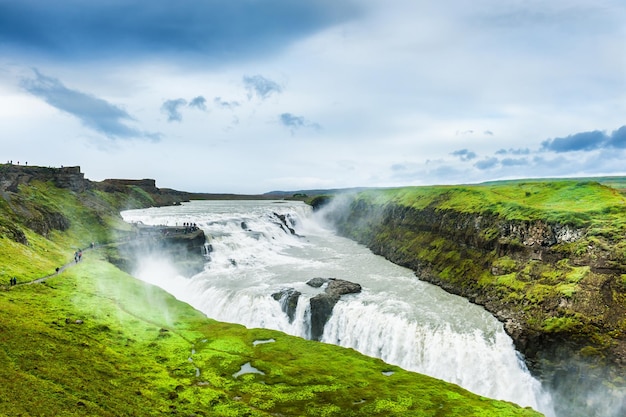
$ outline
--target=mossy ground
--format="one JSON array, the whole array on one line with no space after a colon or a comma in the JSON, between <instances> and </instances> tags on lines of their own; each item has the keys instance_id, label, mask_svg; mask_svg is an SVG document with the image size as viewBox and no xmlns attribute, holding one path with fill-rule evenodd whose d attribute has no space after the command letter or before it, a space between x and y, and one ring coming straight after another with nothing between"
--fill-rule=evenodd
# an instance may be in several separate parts
<instances>
[{"instance_id":1,"label":"mossy ground","mask_svg":"<svg viewBox=\"0 0 626 417\"><path fill-rule=\"evenodd\" d=\"M15 416L157 416L175 412L179 415L251 416L259 415L336 416L438 416L508 416L537 415L532 411L473 395L458 387L418 374L407 372L351 350L304 340L270 330L245 328L238 325L215 322L155 287L139 282L101 259L97 251L89 251L77 265L42 283L22 285L0 292L0 355L3 365L0 369L0 414ZM265 374L248 374L232 377L247 362ZM275 342L254 345L255 341L271 340Z\"/></svg>"},{"instance_id":2,"label":"mossy ground","mask_svg":"<svg viewBox=\"0 0 626 417\"><path fill-rule=\"evenodd\" d=\"M79 195L42 182L23 187L7 201L0 198L0 218L6 227L0 230L0 364L0 415L13 416L271 416L537 416L536 412L507 403L476 396L454 385L406 371L348 349L292 337L279 332L213 321L159 289L136 280L105 261L104 247L86 251L82 261L39 283L26 283L54 272L55 268L70 262L77 247L85 247L91 242L111 242L117 233L108 234L113 228L123 232L124 226L114 211L127 204L150 196L123 196L91 191ZM39 216L44 223L47 217L41 213L62 213L69 222L67 230L52 230L44 237L27 227L27 219ZM246 362L262 372L234 376ZM20 244L12 238L22 232L28 242ZM8 279L17 275L20 285L8 287ZM270 343L254 344L272 339Z\"/></svg>"},{"instance_id":3,"label":"mossy ground","mask_svg":"<svg viewBox=\"0 0 626 417\"><path fill-rule=\"evenodd\" d=\"M480 185L464 185L421 187L409 187L381 190L373 190L360 193L360 198L364 198L376 204L387 204L391 202L417 209L436 207L440 210L451 210L466 213L494 214L508 220L530 220L541 219L545 221L571 225L597 228L599 234L626 230L626 198L619 190L592 180L555 180L537 181L527 180L525 181L509 181ZM606 185L616 183L607 181Z\"/></svg>"}]
</instances>

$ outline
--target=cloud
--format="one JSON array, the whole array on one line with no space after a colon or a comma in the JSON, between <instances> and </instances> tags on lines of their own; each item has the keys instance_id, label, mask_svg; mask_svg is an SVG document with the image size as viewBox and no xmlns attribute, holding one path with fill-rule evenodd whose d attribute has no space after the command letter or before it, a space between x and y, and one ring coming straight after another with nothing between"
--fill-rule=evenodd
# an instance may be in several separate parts
<instances>
[{"instance_id":1,"label":"cloud","mask_svg":"<svg viewBox=\"0 0 626 417\"><path fill-rule=\"evenodd\" d=\"M480 132L470 129L462 131L458 130L455 132L456 136L466 136L470 135L479 134ZM493 131L489 130L486 130L482 132L484 136L492 136L494 135Z\"/></svg>"},{"instance_id":2,"label":"cloud","mask_svg":"<svg viewBox=\"0 0 626 417\"><path fill-rule=\"evenodd\" d=\"M190 101L188 105L189 107L193 107L198 108L198 109L203 111L207 111L206 103L206 99L202 96L197 96Z\"/></svg>"},{"instance_id":3,"label":"cloud","mask_svg":"<svg viewBox=\"0 0 626 417\"><path fill-rule=\"evenodd\" d=\"M247 92L248 100L255 96L263 100L267 99L270 96L275 93L277 94L282 92L282 88L279 84L260 75L256 75L252 76L244 76L243 79L244 86L248 93Z\"/></svg>"},{"instance_id":4,"label":"cloud","mask_svg":"<svg viewBox=\"0 0 626 417\"><path fill-rule=\"evenodd\" d=\"M220 97L215 97L213 101L214 101L215 105L221 108L233 109L233 108L241 106L239 105L241 104L237 101L228 101L224 100Z\"/></svg>"},{"instance_id":5,"label":"cloud","mask_svg":"<svg viewBox=\"0 0 626 417\"><path fill-rule=\"evenodd\" d=\"M549 139L542 142L542 149L556 152L587 151L594 150L603 147L608 138L605 133L596 130L594 131L577 133L563 138L559 138Z\"/></svg>"},{"instance_id":6,"label":"cloud","mask_svg":"<svg viewBox=\"0 0 626 417\"><path fill-rule=\"evenodd\" d=\"M311 122L301 116L296 116L290 113L282 113L279 117L280 123L289 128L293 131L292 132L296 129L303 128L303 127L308 128L320 129L321 128L319 124Z\"/></svg>"},{"instance_id":7,"label":"cloud","mask_svg":"<svg viewBox=\"0 0 626 417\"><path fill-rule=\"evenodd\" d=\"M34 68L35 78L25 78L21 80L21 87L31 94L42 99L50 105L79 119L83 125L110 138L147 138L153 140L159 140L161 135L156 133L143 132L128 126L124 123L136 121L133 117L123 109L95 96L68 88L56 78L45 76Z\"/></svg>"},{"instance_id":8,"label":"cloud","mask_svg":"<svg viewBox=\"0 0 626 417\"><path fill-rule=\"evenodd\" d=\"M504 166L524 166L529 164L529 161L525 158L505 158L501 160L501 164Z\"/></svg>"},{"instance_id":9,"label":"cloud","mask_svg":"<svg viewBox=\"0 0 626 417\"><path fill-rule=\"evenodd\" d=\"M406 164L402 164L396 163L397 164L392 164L390 168L391 168L392 171L397 172L404 172L408 169Z\"/></svg>"},{"instance_id":10,"label":"cloud","mask_svg":"<svg viewBox=\"0 0 626 417\"><path fill-rule=\"evenodd\" d=\"M477 168L481 170L485 170L493 168L497 165L499 161L498 158L492 157L477 162L473 165Z\"/></svg>"},{"instance_id":11,"label":"cloud","mask_svg":"<svg viewBox=\"0 0 626 417\"><path fill-rule=\"evenodd\" d=\"M196 108L203 111L207 111L206 100L203 96L198 96L188 101L182 98L167 100L162 104L161 108L161 112L165 113L168 117L168 122L174 122L172 121L182 122L182 116L181 109L185 107L191 107Z\"/></svg>"},{"instance_id":12,"label":"cloud","mask_svg":"<svg viewBox=\"0 0 626 417\"><path fill-rule=\"evenodd\" d=\"M504 155L508 154L515 155L529 155L530 153L530 149L526 148L516 148L518 149L509 148L508 150L504 149L501 149L495 152L498 155Z\"/></svg>"},{"instance_id":13,"label":"cloud","mask_svg":"<svg viewBox=\"0 0 626 417\"><path fill-rule=\"evenodd\" d=\"M612 134L608 140L607 144L613 148L626 149L626 125L612 132Z\"/></svg>"},{"instance_id":14,"label":"cloud","mask_svg":"<svg viewBox=\"0 0 626 417\"><path fill-rule=\"evenodd\" d=\"M463 150L458 150L451 153L451 155L459 157L461 161L468 161L476 158L477 157L476 153L472 152L467 149L461 149Z\"/></svg>"},{"instance_id":15,"label":"cloud","mask_svg":"<svg viewBox=\"0 0 626 417\"><path fill-rule=\"evenodd\" d=\"M622 149L626 149L626 125L612 132L610 135L598 130L578 133L562 138L549 139L542 142L542 149L559 153L577 151L590 151L600 149L609 149L613 148Z\"/></svg>"},{"instance_id":16,"label":"cloud","mask_svg":"<svg viewBox=\"0 0 626 417\"><path fill-rule=\"evenodd\" d=\"M166 54L177 55L191 55L200 59L218 62L239 60L246 55L261 57L278 51L297 40L339 23L347 21L361 15L362 6L355 1L336 2L329 0L306 2L287 0L246 1L188 0L177 3L175 8L169 0L120 0L80 2L75 0L57 0L53 2L34 0L0 1L0 50L26 50L49 57L61 57L73 61L108 58L129 58L138 59Z\"/></svg>"},{"instance_id":17,"label":"cloud","mask_svg":"<svg viewBox=\"0 0 626 417\"><path fill-rule=\"evenodd\" d=\"M181 122L182 120L182 115L180 112L180 108L187 105L187 101L182 98L167 100L163 103L160 110L168 116L168 122L176 121Z\"/></svg>"}]
</instances>

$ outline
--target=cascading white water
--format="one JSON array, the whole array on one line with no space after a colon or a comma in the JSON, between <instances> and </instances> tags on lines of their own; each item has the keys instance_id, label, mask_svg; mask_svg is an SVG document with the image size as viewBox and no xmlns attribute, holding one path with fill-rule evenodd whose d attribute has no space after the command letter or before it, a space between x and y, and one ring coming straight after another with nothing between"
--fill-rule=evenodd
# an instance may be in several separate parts
<instances>
[{"instance_id":1,"label":"cascading white water","mask_svg":"<svg viewBox=\"0 0 626 417\"><path fill-rule=\"evenodd\" d=\"M530 375L500 323L482 308L417 279L411 271L393 264L352 241L338 236L313 215L309 207L298 202L238 201L195 201L181 206L124 211L122 215L126 221L150 224L181 225L185 222L196 223L208 235L213 250L204 271L190 278L179 277L166 259L144 259L136 273L138 278L159 286L216 320L239 323L249 327L271 328L305 338L310 336L308 300L324 290L306 285L307 281L315 277L343 279L361 284L363 291L358 294L344 295L336 305L324 329L322 341L352 348L404 368L458 384L475 393L532 407L549 416L554 415L549 395L543 392L539 382ZM288 288L301 293L292 322L272 294Z\"/></svg>"}]
</instances>

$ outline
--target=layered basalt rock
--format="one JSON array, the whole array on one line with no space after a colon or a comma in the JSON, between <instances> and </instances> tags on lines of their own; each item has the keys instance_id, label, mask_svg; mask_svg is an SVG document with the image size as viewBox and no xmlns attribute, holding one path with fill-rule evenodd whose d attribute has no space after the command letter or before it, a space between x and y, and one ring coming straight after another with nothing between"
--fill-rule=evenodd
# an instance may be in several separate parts
<instances>
[{"instance_id":1,"label":"layered basalt rock","mask_svg":"<svg viewBox=\"0 0 626 417\"><path fill-rule=\"evenodd\" d=\"M19 165L9 164L3 164L0 168L0 193L5 191L16 193L20 185L29 183L35 180L45 182L50 181L60 188L66 188L76 192L82 192L92 187L92 182L86 179L78 166L57 168Z\"/></svg>"}]
</instances>

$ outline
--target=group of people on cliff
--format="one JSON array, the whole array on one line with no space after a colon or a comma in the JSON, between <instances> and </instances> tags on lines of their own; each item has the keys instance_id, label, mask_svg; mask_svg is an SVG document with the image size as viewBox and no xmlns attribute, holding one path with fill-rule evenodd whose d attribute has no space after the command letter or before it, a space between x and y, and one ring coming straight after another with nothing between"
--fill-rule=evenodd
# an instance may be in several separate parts
<instances>
[{"instance_id":1,"label":"group of people on cliff","mask_svg":"<svg viewBox=\"0 0 626 417\"><path fill-rule=\"evenodd\" d=\"M185 222L183 225L185 229L185 233L190 233L194 232L198 230L196 223L190 223Z\"/></svg>"}]
</instances>

